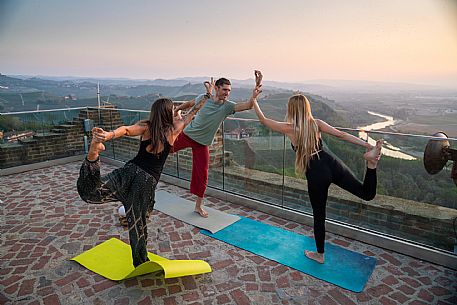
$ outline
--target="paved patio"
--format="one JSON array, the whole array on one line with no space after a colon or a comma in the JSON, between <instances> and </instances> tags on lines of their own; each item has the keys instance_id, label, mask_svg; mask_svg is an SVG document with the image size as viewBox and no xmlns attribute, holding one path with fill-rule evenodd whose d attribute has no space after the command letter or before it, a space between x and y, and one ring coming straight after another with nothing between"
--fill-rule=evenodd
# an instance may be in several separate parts
<instances>
[{"instance_id":1,"label":"paved patio","mask_svg":"<svg viewBox=\"0 0 457 305\"><path fill-rule=\"evenodd\" d=\"M413 305L428 304L457 305L457 272L453 270L332 234L328 234L327 241L377 258L378 263L363 293L351 292L206 236L199 233L199 229L156 211L149 225L149 250L170 259L203 259L213 267L213 273L167 280L149 275L118 282L108 280L91 272L68 259L112 237L128 242L128 232L117 223L117 204L89 205L82 201L77 194L75 185L80 163L71 163L0 178L1 219L0 282L0 304L199 304L385 304L409 304ZM305 235L312 236L311 228L244 207L210 197L207 205L231 213L235 213ZM187 190L160 182L158 187L190 199ZM111 170L112 166L104 165L104 171Z\"/></svg>"}]
</instances>

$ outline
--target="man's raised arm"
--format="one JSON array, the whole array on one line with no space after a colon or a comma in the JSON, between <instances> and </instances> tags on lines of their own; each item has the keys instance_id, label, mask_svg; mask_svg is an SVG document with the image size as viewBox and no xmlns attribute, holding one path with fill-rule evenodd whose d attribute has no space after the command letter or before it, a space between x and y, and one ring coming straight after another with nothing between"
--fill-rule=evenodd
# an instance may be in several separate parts
<instances>
[{"instance_id":1,"label":"man's raised arm","mask_svg":"<svg viewBox=\"0 0 457 305\"><path fill-rule=\"evenodd\" d=\"M235 112L238 112L246 110L252 109L254 105L254 100L256 100L257 96L263 91L261 90L262 84L262 80L263 76L261 72L258 70L254 70L255 76L255 80L256 84L252 94L251 98L246 102L237 103L235 106Z\"/></svg>"},{"instance_id":2,"label":"man's raised arm","mask_svg":"<svg viewBox=\"0 0 457 305\"><path fill-rule=\"evenodd\" d=\"M204 83L207 93L202 96L196 103L194 98L193 103L190 110L185 113L182 117L180 116L175 119L174 125L175 133L179 133L190 123L197 112L201 109L208 99L213 98L212 93L214 86L214 81L212 77L210 82L206 81ZM176 107L175 112L179 111Z\"/></svg>"}]
</instances>

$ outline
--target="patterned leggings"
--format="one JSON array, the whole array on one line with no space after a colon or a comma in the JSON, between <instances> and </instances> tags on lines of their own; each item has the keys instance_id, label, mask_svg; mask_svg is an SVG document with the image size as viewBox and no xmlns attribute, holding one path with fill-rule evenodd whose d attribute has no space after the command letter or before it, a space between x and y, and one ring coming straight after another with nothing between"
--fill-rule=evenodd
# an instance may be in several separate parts
<instances>
[{"instance_id":1,"label":"patterned leggings","mask_svg":"<svg viewBox=\"0 0 457 305\"><path fill-rule=\"evenodd\" d=\"M128 225L130 244L132 251L133 264L135 267L149 260L147 256L146 243L147 245L147 233L146 214L153 209L154 203L155 189L158 183L156 179L133 163L128 162L121 168L117 169L106 175L100 176L100 163L99 159L92 162L86 158L81 166L80 173L77 183L77 189L81 199L88 203L95 204L99 204L116 201L121 201L125 208Z\"/></svg>"}]
</instances>

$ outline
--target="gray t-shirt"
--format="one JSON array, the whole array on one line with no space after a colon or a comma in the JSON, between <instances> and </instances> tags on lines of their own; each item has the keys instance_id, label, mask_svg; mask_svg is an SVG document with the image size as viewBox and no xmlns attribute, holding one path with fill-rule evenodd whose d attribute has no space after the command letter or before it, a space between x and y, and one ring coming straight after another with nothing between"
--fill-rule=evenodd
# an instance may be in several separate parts
<instances>
[{"instance_id":1,"label":"gray t-shirt","mask_svg":"<svg viewBox=\"0 0 457 305\"><path fill-rule=\"evenodd\" d=\"M208 146L212 144L213 139L221 123L227 116L235 113L235 107L236 103L231 101L226 101L223 103L217 103L211 99L208 99L203 107L198 112L189 125L184 129L184 133L189 137L200 144ZM203 94L196 97L196 102L203 98Z\"/></svg>"}]
</instances>

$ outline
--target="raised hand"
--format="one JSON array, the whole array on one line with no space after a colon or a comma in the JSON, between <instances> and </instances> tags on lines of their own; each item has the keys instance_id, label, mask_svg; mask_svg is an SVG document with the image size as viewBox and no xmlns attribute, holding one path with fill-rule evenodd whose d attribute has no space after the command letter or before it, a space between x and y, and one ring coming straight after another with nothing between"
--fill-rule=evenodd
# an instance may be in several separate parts
<instances>
[{"instance_id":1,"label":"raised hand","mask_svg":"<svg viewBox=\"0 0 457 305\"><path fill-rule=\"evenodd\" d=\"M256 70L254 71L255 77L256 87L262 86L261 85L263 77L262 73L260 72L262 71Z\"/></svg>"},{"instance_id":2,"label":"raised hand","mask_svg":"<svg viewBox=\"0 0 457 305\"><path fill-rule=\"evenodd\" d=\"M206 87L206 92L212 97L213 97L213 93L212 93L215 87L215 82L213 78L214 77L211 77L211 81L209 82L210 81L205 81L204 83L205 89Z\"/></svg>"},{"instance_id":3,"label":"raised hand","mask_svg":"<svg viewBox=\"0 0 457 305\"><path fill-rule=\"evenodd\" d=\"M174 116L174 118L179 120L183 118L182 117L181 110L176 110L176 107L173 114Z\"/></svg>"},{"instance_id":4,"label":"raised hand","mask_svg":"<svg viewBox=\"0 0 457 305\"><path fill-rule=\"evenodd\" d=\"M94 127L92 130L93 137L95 141L101 143L106 141L110 139L109 137L109 133L105 131L101 128L97 127Z\"/></svg>"},{"instance_id":5,"label":"raised hand","mask_svg":"<svg viewBox=\"0 0 457 305\"><path fill-rule=\"evenodd\" d=\"M263 84L261 84L257 85L254 89L252 94L252 98L255 99L259 96L262 91L261 89L262 85Z\"/></svg>"}]
</instances>

